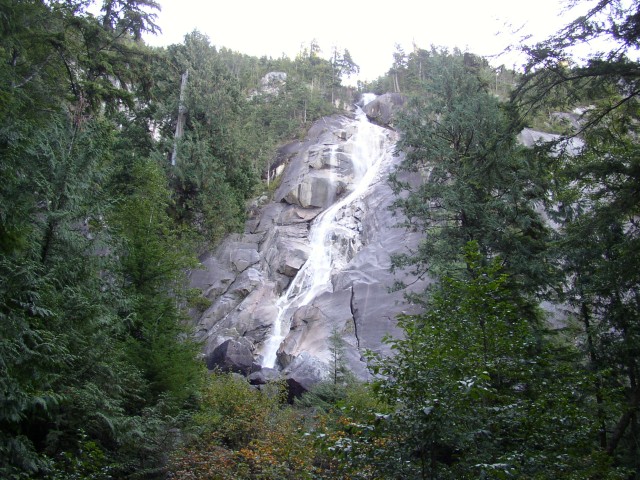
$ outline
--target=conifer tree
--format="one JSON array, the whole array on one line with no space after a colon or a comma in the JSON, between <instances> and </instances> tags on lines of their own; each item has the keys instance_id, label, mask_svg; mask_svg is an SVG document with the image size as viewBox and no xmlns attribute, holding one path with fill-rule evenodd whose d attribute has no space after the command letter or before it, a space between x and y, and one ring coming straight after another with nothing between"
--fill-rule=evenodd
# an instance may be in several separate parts
<instances>
[{"instance_id":1,"label":"conifer tree","mask_svg":"<svg viewBox=\"0 0 640 480\"><path fill-rule=\"evenodd\" d=\"M9 25L0 38L0 77L6 80L0 87L0 151L3 182L0 188L0 474L3 478L121 478L136 470L141 474L161 467L182 402L194 391L193 375L182 376L185 371L199 371L190 342L180 342L179 275L185 264L168 255L152 255L148 252L172 238L175 229L166 213L167 202L158 202L156 211L140 209L148 230L135 232L148 250L133 248L125 228L119 228L118 217L143 191L151 200L163 195L164 176L156 170L152 189L131 181L126 168L149 159L151 139L144 110L146 74L144 58L150 53L135 38L143 24L133 21L142 2L110 2L113 16L107 25L85 11L86 2L13 2L3 13L2 21ZM145 318L145 338L135 337L132 325L151 312L164 314ZM135 357L141 348L147 349L146 364ZM167 365L163 354L171 355L178 363ZM135 258L137 271L127 261Z\"/></svg>"},{"instance_id":2,"label":"conifer tree","mask_svg":"<svg viewBox=\"0 0 640 480\"><path fill-rule=\"evenodd\" d=\"M402 315L398 321L404 332L404 338L389 340L395 355L377 361L373 372L380 376L374 387L382 399L392 406L392 412L375 424L384 446L372 461L383 478L414 478L429 479L452 478L558 478L569 475L586 478L592 473L616 475L593 449L592 433L599 427L589 414L589 402L583 402L574 393L587 377L586 372L574 368L572 361L577 352L569 345L540 344L536 328L524 316L499 258L495 258L487 265L477 242L469 242L464 251L465 270L455 277L444 277L432 292L423 315Z\"/></svg>"},{"instance_id":3,"label":"conifer tree","mask_svg":"<svg viewBox=\"0 0 640 480\"><path fill-rule=\"evenodd\" d=\"M523 148L517 145L514 128L507 111L500 106L480 76L482 61L467 54L434 50L425 62L425 79L421 90L411 97L406 110L398 124L402 133L398 148L405 155L398 172L391 179L398 197L394 205L404 214L403 226L423 232L425 236L418 250L395 257L394 266L412 266L416 275L439 275L461 266L457 261L460 250L469 241L478 241L483 257L488 261L499 254L508 272L525 292L534 292L548 281L549 270L545 262L545 245L547 230L535 207L535 202L543 198L544 171L542 162L532 163ZM407 182L405 172L410 172L412 180Z\"/></svg>"},{"instance_id":4,"label":"conifer tree","mask_svg":"<svg viewBox=\"0 0 640 480\"><path fill-rule=\"evenodd\" d=\"M600 427L594 437L600 448L614 464L631 468L636 473L640 471L637 414L640 404L638 351L639 299L640 280L638 260L639 232L637 223L640 179L637 153L638 87L640 79L635 51L638 45L638 2L604 1L590 3L586 15L579 15L558 32L541 42L523 47L528 56L524 75L513 95L513 102L525 114L556 107L552 100L562 95L569 108L581 107L582 113L577 129L569 134L580 138L582 147L577 151L567 152L555 144L541 150L541 155L560 154L554 170L553 203L548 213L558 225L556 251L565 275L558 299L571 305L575 317L582 329L581 339L588 363L594 375L588 389L598 407L597 416ZM583 58L576 58L580 45L606 40L607 50L592 50Z\"/></svg>"}]
</instances>

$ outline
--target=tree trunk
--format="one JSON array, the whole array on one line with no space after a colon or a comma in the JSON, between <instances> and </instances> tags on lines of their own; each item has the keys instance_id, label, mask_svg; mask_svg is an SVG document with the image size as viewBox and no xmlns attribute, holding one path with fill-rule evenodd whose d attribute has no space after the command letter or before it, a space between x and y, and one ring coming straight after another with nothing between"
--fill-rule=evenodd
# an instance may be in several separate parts
<instances>
[{"instance_id":1,"label":"tree trunk","mask_svg":"<svg viewBox=\"0 0 640 480\"><path fill-rule=\"evenodd\" d=\"M175 167L177 160L177 151L178 143L183 134L187 111L184 103L188 78L188 70L182 74L181 81L179 103L178 116L174 138L173 152L171 158L171 165Z\"/></svg>"},{"instance_id":2,"label":"tree trunk","mask_svg":"<svg viewBox=\"0 0 640 480\"><path fill-rule=\"evenodd\" d=\"M627 428L630 424L640 405L640 388L637 386L633 392L626 411L622 414L611 435L609 443L605 451L610 455L614 453Z\"/></svg>"},{"instance_id":3,"label":"tree trunk","mask_svg":"<svg viewBox=\"0 0 640 480\"><path fill-rule=\"evenodd\" d=\"M596 394L597 411L599 426L599 441L601 448L605 449L607 446L607 434L606 429L604 408L603 404L602 387L599 370L598 362L598 358L593 340L593 334L591 326L589 309L586 303L582 301L581 308L581 313L584 327L587 339L587 345L591 367L596 373L596 385L595 383Z\"/></svg>"}]
</instances>

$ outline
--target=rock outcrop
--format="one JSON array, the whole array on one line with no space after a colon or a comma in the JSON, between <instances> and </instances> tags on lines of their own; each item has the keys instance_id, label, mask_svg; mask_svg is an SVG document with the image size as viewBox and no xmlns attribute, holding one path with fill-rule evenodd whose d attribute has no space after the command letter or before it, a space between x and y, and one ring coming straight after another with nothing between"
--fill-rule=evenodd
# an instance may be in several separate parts
<instances>
[{"instance_id":1,"label":"rock outcrop","mask_svg":"<svg viewBox=\"0 0 640 480\"><path fill-rule=\"evenodd\" d=\"M392 155L395 132L388 128L377 138L389 148L375 178L352 200L353 180L361 174L353 158L365 154L357 140L360 127L352 115L335 115L321 119L312 126L305 140L288 144L280 149L269 175L281 172L281 181L272 201L253 206L244 234L227 236L215 252L202 259L202 269L191 272L191 286L201 289L211 305L198 319L198 336L204 343L204 356L209 367L248 375L252 384L261 385L279 376L285 376L291 395L298 395L329 375L331 370L329 337L336 330L344 341L343 357L354 374L363 379L369 378L363 352L369 350L385 355L391 354L382 337L401 335L394 318L401 312L413 313L413 306L407 305L402 292L388 292L400 275L390 273L391 255L417 247L420 235L394 226L400 221L390 209L395 197L386 180L401 158ZM336 228L324 248L332 250L334 261L329 271L330 282L301 302L286 300L300 292L287 292L288 286L300 284L298 277L308 275L307 262L311 255L310 232L330 210ZM366 103L362 110L377 123L392 127L395 114L405 101L399 94L387 94ZM526 146L558 140L557 136L525 129L518 138ZM285 331L279 337L273 334L283 314L287 314ZM578 139L557 146L577 151L582 146ZM423 290L425 281L412 284L414 289ZM270 350L268 362L264 358L273 343L278 351ZM272 369L271 358L278 359Z\"/></svg>"},{"instance_id":2,"label":"rock outcrop","mask_svg":"<svg viewBox=\"0 0 640 480\"><path fill-rule=\"evenodd\" d=\"M387 93L377 97L363 106L363 109L369 119L373 122L381 126L393 128L398 111L405 105L405 97L398 93Z\"/></svg>"},{"instance_id":3,"label":"rock outcrop","mask_svg":"<svg viewBox=\"0 0 640 480\"><path fill-rule=\"evenodd\" d=\"M263 95L267 97L272 96L277 96L287 81L287 73L285 72L274 71L266 73L260 81L260 85L258 89L251 92L249 99L259 95Z\"/></svg>"},{"instance_id":4,"label":"rock outcrop","mask_svg":"<svg viewBox=\"0 0 640 480\"><path fill-rule=\"evenodd\" d=\"M585 143L581 139L576 137L569 138L563 137L561 135L543 132L528 128L524 128L517 137L519 142L524 146L530 148L543 144L556 142L553 149L557 152L564 151L570 155L575 155L579 153Z\"/></svg>"},{"instance_id":5,"label":"rock outcrop","mask_svg":"<svg viewBox=\"0 0 640 480\"><path fill-rule=\"evenodd\" d=\"M274 322L278 314L278 300L309 257L309 232L311 223L328 207L351 191L354 174L352 138L359 128L351 115L335 115L318 120L310 130L306 139L281 148L282 179L272 201L258 209L246 225L245 234L227 237L214 253L202 259L202 269L192 271L191 286L201 289L212 305L198 318L198 336L204 343L204 355L208 366L252 375L252 383L261 384L274 376L271 368L260 372L266 340L271 336ZM340 210L336 217L341 233L334 238L333 248L340 252L341 261L331 272L331 287L294 311L289 329L277 352L277 369L286 377L292 392L300 393L330 373L328 336L336 329L345 341L345 357L351 370L360 378L368 378L368 373L362 353L367 349L388 355L388 347L381 340L386 335L400 335L394 319L397 314L408 309L401 292L388 293L395 278L390 272L390 255L416 245L419 238L393 226L399 221L388 208L393 200L393 194L385 179L399 159L389 154L372 184L356 201ZM386 134L388 145L393 146L394 133L387 129Z\"/></svg>"},{"instance_id":6,"label":"rock outcrop","mask_svg":"<svg viewBox=\"0 0 640 480\"><path fill-rule=\"evenodd\" d=\"M207 359L207 366L211 369L218 368L222 371L240 373L245 375L249 375L254 367L253 355L250 346L250 342L242 338L237 339L230 339L225 341L214 349L210 356Z\"/></svg>"}]
</instances>

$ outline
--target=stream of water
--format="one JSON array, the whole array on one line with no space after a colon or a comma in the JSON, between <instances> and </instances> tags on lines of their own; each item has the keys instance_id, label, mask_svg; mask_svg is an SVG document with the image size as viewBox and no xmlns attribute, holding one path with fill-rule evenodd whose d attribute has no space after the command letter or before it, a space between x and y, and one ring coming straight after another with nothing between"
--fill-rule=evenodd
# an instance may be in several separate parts
<instances>
[{"instance_id":1,"label":"stream of water","mask_svg":"<svg viewBox=\"0 0 640 480\"><path fill-rule=\"evenodd\" d=\"M272 333L263 348L263 367L273 368L276 366L278 349L290 330L292 316L297 309L312 302L319 294L332 290L331 276L336 262L344 260L337 246L341 243L338 239L347 235L353 235L353 231L337 222L339 213L359 199L367 190L378 175L383 160L389 153L389 143L385 142L386 132L384 128L370 123L362 110L358 108L355 121L357 129L348 142L353 144L345 150L350 152L353 169L353 181L348 194L322 212L312 223L309 232L310 254L307 260L292 280L287 289L277 302L278 314L274 322ZM334 148L332 155L337 154Z\"/></svg>"}]
</instances>

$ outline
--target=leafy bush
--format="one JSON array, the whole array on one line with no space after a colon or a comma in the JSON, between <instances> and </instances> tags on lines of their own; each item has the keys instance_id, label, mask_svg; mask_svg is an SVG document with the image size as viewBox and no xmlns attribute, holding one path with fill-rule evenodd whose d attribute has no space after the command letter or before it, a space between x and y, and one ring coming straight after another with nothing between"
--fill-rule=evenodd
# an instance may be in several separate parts
<instances>
[{"instance_id":1,"label":"leafy bush","mask_svg":"<svg viewBox=\"0 0 640 480\"><path fill-rule=\"evenodd\" d=\"M309 448L311 443L303 434L303 419L299 413L285 404L286 396L283 383L267 384L261 391L251 387L246 380L233 374L212 374L203 392L200 410L194 415L191 430L192 440L174 454L171 464L172 478L183 480L199 478L225 479L306 479L311 477L313 455Z\"/></svg>"}]
</instances>

